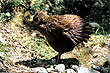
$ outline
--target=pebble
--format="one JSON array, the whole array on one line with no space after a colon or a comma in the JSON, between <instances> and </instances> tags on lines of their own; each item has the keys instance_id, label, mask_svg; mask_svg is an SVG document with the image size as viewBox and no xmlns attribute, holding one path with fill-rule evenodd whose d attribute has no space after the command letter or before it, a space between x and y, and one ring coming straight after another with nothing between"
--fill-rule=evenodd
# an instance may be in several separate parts
<instances>
[{"instance_id":1,"label":"pebble","mask_svg":"<svg viewBox=\"0 0 110 73\"><path fill-rule=\"evenodd\" d=\"M57 66L56 64L55 70L59 72L64 72L65 69L65 65L63 64L58 64Z\"/></svg>"},{"instance_id":2,"label":"pebble","mask_svg":"<svg viewBox=\"0 0 110 73\"><path fill-rule=\"evenodd\" d=\"M40 71L37 73L49 73L46 71Z\"/></svg>"},{"instance_id":3,"label":"pebble","mask_svg":"<svg viewBox=\"0 0 110 73\"><path fill-rule=\"evenodd\" d=\"M109 73L109 72L108 68L106 68L98 66L93 65L92 68L95 70L99 71L103 73Z\"/></svg>"},{"instance_id":4,"label":"pebble","mask_svg":"<svg viewBox=\"0 0 110 73\"><path fill-rule=\"evenodd\" d=\"M110 55L104 55L104 58L108 61L110 62Z\"/></svg>"},{"instance_id":5,"label":"pebble","mask_svg":"<svg viewBox=\"0 0 110 73\"><path fill-rule=\"evenodd\" d=\"M51 64L56 64L57 63L56 59L52 59L51 62Z\"/></svg>"},{"instance_id":6,"label":"pebble","mask_svg":"<svg viewBox=\"0 0 110 73\"><path fill-rule=\"evenodd\" d=\"M94 28L100 28L100 25L99 24L95 22L91 22L89 25Z\"/></svg>"},{"instance_id":7,"label":"pebble","mask_svg":"<svg viewBox=\"0 0 110 73\"><path fill-rule=\"evenodd\" d=\"M71 65L71 68L76 71L77 71L78 67L77 65Z\"/></svg>"},{"instance_id":8,"label":"pebble","mask_svg":"<svg viewBox=\"0 0 110 73\"><path fill-rule=\"evenodd\" d=\"M109 61L105 61L105 62L102 66L98 66L94 65L92 67L93 69L98 71L102 73L110 73L110 62Z\"/></svg>"},{"instance_id":9,"label":"pebble","mask_svg":"<svg viewBox=\"0 0 110 73\"><path fill-rule=\"evenodd\" d=\"M38 67L37 68L33 68L31 69L35 72L42 73L48 73L44 67Z\"/></svg>"},{"instance_id":10,"label":"pebble","mask_svg":"<svg viewBox=\"0 0 110 73\"><path fill-rule=\"evenodd\" d=\"M2 38L2 34L0 32L0 42L4 43L5 45L6 43L6 42L4 38Z\"/></svg>"},{"instance_id":11,"label":"pebble","mask_svg":"<svg viewBox=\"0 0 110 73\"><path fill-rule=\"evenodd\" d=\"M4 69L0 68L0 73L6 73L8 72Z\"/></svg>"},{"instance_id":12,"label":"pebble","mask_svg":"<svg viewBox=\"0 0 110 73\"><path fill-rule=\"evenodd\" d=\"M98 67L100 66L92 65L92 68L95 69L100 70L102 68Z\"/></svg>"},{"instance_id":13,"label":"pebble","mask_svg":"<svg viewBox=\"0 0 110 73\"><path fill-rule=\"evenodd\" d=\"M65 69L66 73L74 73L76 72L72 69L66 69L66 71Z\"/></svg>"},{"instance_id":14,"label":"pebble","mask_svg":"<svg viewBox=\"0 0 110 73\"><path fill-rule=\"evenodd\" d=\"M110 43L108 43L108 48L110 48Z\"/></svg>"},{"instance_id":15,"label":"pebble","mask_svg":"<svg viewBox=\"0 0 110 73\"><path fill-rule=\"evenodd\" d=\"M98 59L93 59L92 62L94 63L98 63Z\"/></svg>"},{"instance_id":16,"label":"pebble","mask_svg":"<svg viewBox=\"0 0 110 73\"><path fill-rule=\"evenodd\" d=\"M94 53L93 56L95 58L96 58L100 55L98 53Z\"/></svg>"},{"instance_id":17,"label":"pebble","mask_svg":"<svg viewBox=\"0 0 110 73\"><path fill-rule=\"evenodd\" d=\"M56 70L52 68L47 68L48 73L49 72L54 71Z\"/></svg>"},{"instance_id":18,"label":"pebble","mask_svg":"<svg viewBox=\"0 0 110 73\"><path fill-rule=\"evenodd\" d=\"M37 33L35 32L34 32L30 35L34 37L35 37Z\"/></svg>"},{"instance_id":19,"label":"pebble","mask_svg":"<svg viewBox=\"0 0 110 73\"><path fill-rule=\"evenodd\" d=\"M78 69L78 73L101 73L93 69L89 69L85 67L79 67Z\"/></svg>"}]
</instances>

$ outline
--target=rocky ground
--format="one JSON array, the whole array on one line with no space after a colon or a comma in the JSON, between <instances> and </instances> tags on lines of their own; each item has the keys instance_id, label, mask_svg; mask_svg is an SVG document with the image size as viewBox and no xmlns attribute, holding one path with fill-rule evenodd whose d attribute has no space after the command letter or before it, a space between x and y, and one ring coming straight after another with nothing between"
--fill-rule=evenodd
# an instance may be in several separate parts
<instances>
[{"instance_id":1,"label":"rocky ground","mask_svg":"<svg viewBox=\"0 0 110 73\"><path fill-rule=\"evenodd\" d=\"M0 72L22 72L29 72L48 73L64 73L62 72L67 73L110 73L110 34L105 35L97 34L92 34L91 37L87 43L83 43L85 44L84 48L82 45L79 45L81 49L79 51L76 46L73 51L66 53L65 53L61 56L61 60L60 64L57 64L55 59L49 60L50 59L56 55L57 55L57 51L56 53L49 45L46 40L38 31L32 30L31 30L23 24L23 19L22 21L23 14L19 12L18 12L12 20L7 23L2 23L4 22L0 21Z\"/></svg>"}]
</instances>

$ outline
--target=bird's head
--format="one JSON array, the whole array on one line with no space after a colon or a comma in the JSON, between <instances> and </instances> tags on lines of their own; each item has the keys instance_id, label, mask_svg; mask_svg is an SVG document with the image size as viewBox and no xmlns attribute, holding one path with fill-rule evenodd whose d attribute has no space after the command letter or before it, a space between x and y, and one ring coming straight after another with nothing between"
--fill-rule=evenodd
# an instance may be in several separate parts
<instances>
[{"instance_id":1,"label":"bird's head","mask_svg":"<svg viewBox=\"0 0 110 73\"><path fill-rule=\"evenodd\" d=\"M47 20L49 16L48 17L47 12L39 11L41 12L36 13L34 17L33 18L33 23L36 25L40 25L46 23L46 19Z\"/></svg>"}]
</instances>

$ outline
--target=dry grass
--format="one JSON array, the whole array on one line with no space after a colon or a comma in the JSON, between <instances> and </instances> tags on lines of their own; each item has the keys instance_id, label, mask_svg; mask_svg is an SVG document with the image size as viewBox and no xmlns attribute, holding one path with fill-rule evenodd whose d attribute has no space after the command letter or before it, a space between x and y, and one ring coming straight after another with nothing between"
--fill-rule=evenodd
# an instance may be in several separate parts
<instances>
[{"instance_id":1,"label":"dry grass","mask_svg":"<svg viewBox=\"0 0 110 73\"><path fill-rule=\"evenodd\" d=\"M31 68L21 65L15 65L15 62L20 61L27 60L31 59L35 57L47 59L49 59L56 55L57 53L50 47L45 38L41 38L39 37L43 35L35 36L40 33L36 32L38 31L32 30L31 29L31 33L28 28L24 26L23 21L24 15L22 11L18 9L18 12L15 12L16 14L14 18L9 22L5 25L1 23L0 24L0 33L2 34L3 40L4 38L6 42L3 46L3 44L0 44L0 56L4 59L3 62L6 67L11 71L19 72L24 70L31 71ZM104 36L104 42L108 43L110 42L110 38L106 36L100 35L91 35L91 37L87 44L86 42L85 45L85 47L81 47L80 51L76 48L74 48L74 49L71 53L67 54L68 53L63 54L61 58L77 58L81 63L83 65L89 68L94 64L97 65L101 65L107 60L103 57L106 55L110 55L110 51L108 47L105 45L106 46L101 46L103 39ZM93 56L94 54L98 54L98 57L94 58ZM5 68L1 62L0 67ZM29 17L32 18L34 16ZM29 19L31 20L33 19Z\"/></svg>"}]
</instances>

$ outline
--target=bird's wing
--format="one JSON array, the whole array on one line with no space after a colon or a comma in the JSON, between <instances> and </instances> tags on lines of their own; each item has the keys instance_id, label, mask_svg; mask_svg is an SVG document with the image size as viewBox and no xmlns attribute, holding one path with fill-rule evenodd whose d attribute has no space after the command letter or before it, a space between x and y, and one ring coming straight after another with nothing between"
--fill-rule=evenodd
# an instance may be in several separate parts
<instances>
[{"instance_id":1,"label":"bird's wing","mask_svg":"<svg viewBox=\"0 0 110 73\"><path fill-rule=\"evenodd\" d=\"M86 41L89 37L90 31L89 24L83 22L85 21L81 20L83 19L76 15L57 15L59 16L55 15L54 16L50 16L47 21L46 26L48 31L53 32L57 32L57 33L65 35L71 39L74 43L75 44L77 44L83 41Z\"/></svg>"}]
</instances>

